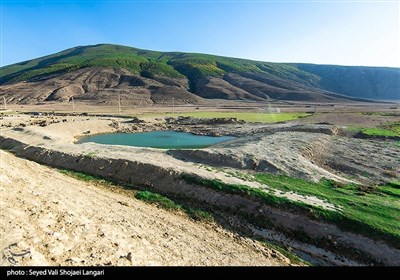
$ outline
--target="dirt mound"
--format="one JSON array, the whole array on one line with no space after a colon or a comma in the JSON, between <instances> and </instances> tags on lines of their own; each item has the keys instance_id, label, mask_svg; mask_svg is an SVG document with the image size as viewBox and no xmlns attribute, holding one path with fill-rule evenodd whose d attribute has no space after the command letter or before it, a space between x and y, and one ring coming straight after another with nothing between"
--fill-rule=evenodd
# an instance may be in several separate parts
<instances>
[{"instance_id":1,"label":"dirt mound","mask_svg":"<svg viewBox=\"0 0 400 280\"><path fill-rule=\"evenodd\" d=\"M307 145L302 152L302 155L321 167L340 176L344 177L351 173L351 178L357 178L358 182L368 185L385 184L400 178L400 175L395 171L400 169L399 161L394 160L400 158L400 151L389 147L377 141L375 142L352 138L343 137L339 137L335 139L320 139Z\"/></svg>"},{"instance_id":2,"label":"dirt mound","mask_svg":"<svg viewBox=\"0 0 400 280\"><path fill-rule=\"evenodd\" d=\"M70 99L74 97L74 96L78 96L84 93L85 92L83 88L79 85L69 85L64 87L63 87L54 91L47 97L45 101L58 101L67 102L72 100Z\"/></svg>"}]
</instances>

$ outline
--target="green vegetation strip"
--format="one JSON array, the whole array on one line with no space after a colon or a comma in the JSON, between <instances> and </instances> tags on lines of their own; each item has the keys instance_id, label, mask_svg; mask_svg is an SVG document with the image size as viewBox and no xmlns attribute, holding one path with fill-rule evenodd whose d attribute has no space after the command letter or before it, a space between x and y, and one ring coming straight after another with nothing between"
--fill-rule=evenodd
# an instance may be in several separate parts
<instances>
[{"instance_id":1,"label":"green vegetation strip","mask_svg":"<svg viewBox=\"0 0 400 280\"><path fill-rule=\"evenodd\" d=\"M348 130L354 132L358 132L363 134L367 136L376 137L400 137L400 122L391 122L378 127L358 127L356 126L348 127Z\"/></svg>"},{"instance_id":2,"label":"green vegetation strip","mask_svg":"<svg viewBox=\"0 0 400 280\"><path fill-rule=\"evenodd\" d=\"M168 198L162 195L148 191L139 191L134 195L138 199L156 205L164 209L171 210L180 210L186 213L190 217L195 220L202 221L213 221L213 217L211 213L195 208L189 207L179 204Z\"/></svg>"},{"instance_id":3,"label":"green vegetation strip","mask_svg":"<svg viewBox=\"0 0 400 280\"><path fill-rule=\"evenodd\" d=\"M90 175L85 173L69 170L63 169L59 169L61 170L57 170L61 173L75 178L83 181L96 183L100 183L106 185L114 185L114 183L109 180L103 178L99 176Z\"/></svg>"},{"instance_id":4,"label":"green vegetation strip","mask_svg":"<svg viewBox=\"0 0 400 280\"><path fill-rule=\"evenodd\" d=\"M249 197L257 199L268 205L279 208L284 208L300 214L305 215L313 219L329 222L335 224L345 230L363 234L372 238L385 240L396 247L399 247L400 241L400 205L398 201L399 189L399 184L388 185L376 187L373 191L356 185L341 185L329 180L323 180L319 183L314 183L299 179L283 176L267 174L259 174L255 175L255 180L274 188L286 191L294 191L300 194L307 195L312 195L328 201L336 205L340 205L344 208L339 211L332 211L298 202L282 197L277 197L262 190L241 185L226 184L218 180L213 180L205 179L195 176L185 174L181 176L186 182L203 186L220 191Z\"/></svg>"},{"instance_id":5,"label":"green vegetation strip","mask_svg":"<svg viewBox=\"0 0 400 280\"><path fill-rule=\"evenodd\" d=\"M199 118L235 118L248 122L272 123L288 121L306 117L311 114L305 113L271 113L263 112L265 113L249 112L183 112L174 114L173 116L179 116ZM145 114L137 117L160 117L171 116L171 114L166 113L160 114Z\"/></svg>"},{"instance_id":6,"label":"green vegetation strip","mask_svg":"<svg viewBox=\"0 0 400 280\"><path fill-rule=\"evenodd\" d=\"M120 186L135 192L135 198L150 203L167 210L177 210L182 211L186 214L193 219L198 221L209 222L214 220L212 214L208 212L197 208L189 207L184 205L178 204L172 200L160 194L155 193L148 191L136 191L131 189L133 188L126 186ZM112 186L117 187L113 182L98 176L95 176L84 173L69 170L61 169L59 172L77 179L91 183L98 183L110 187Z\"/></svg>"}]
</instances>

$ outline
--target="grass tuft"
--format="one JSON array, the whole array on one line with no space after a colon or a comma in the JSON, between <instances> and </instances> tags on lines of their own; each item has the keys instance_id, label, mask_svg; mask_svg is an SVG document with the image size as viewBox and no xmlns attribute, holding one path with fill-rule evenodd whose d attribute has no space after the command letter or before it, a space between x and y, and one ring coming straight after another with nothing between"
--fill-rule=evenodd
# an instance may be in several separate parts
<instances>
[{"instance_id":1,"label":"grass tuft","mask_svg":"<svg viewBox=\"0 0 400 280\"><path fill-rule=\"evenodd\" d=\"M139 199L140 200L145 201L149 203L155 204L160 207L165 209L172 210L180 210L182 207L178 204L175 203L175 202L168 198L159 194L154 193L149 191L140 191L135 194L135 198Z\"/></svg>"},{"instance_id":2,"label":"grass tuft","mask_svg":"<svg viewBox=\"0 0 400 280\"><path fill-rule=\"evenodd\" d=\"M139 191L135 194L135 198L149 203L154 204L164 209L171 210L180 210L186 213L188 216L197 221L210 222L214 220L213 215L210 213L197 208L194 208L179 204L168 198L160 194L155 193L148 191Z\"/></svg>"},{"instance_id":3,"label":"grass tuft","mask_svg":"<svg viewBox=\"0 0 400 280\"><path fill-rule=\"evenodd\" d=\"M89 182L96 182L106 184L113 184L112 182L99 176L91 175L84 173L70 170L62 169L58 171L64 174L75 178L81 180Z\"/></svg>"}]
</instances>

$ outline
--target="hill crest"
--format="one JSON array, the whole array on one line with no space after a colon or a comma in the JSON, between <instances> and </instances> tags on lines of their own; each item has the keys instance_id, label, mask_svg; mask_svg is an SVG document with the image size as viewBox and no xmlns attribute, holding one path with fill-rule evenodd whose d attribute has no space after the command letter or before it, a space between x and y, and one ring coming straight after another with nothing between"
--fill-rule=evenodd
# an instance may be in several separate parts
<instances>
[{"instance_id":1,"label":"hill crest","mask_svg":"<svg viewBox=\"0 0 400 280\"><path fill-rule=\"evenodd\" d=\"M89 46L78 46L50 55L0 68L0 94L6 97L8 101L18 103L52 101L68 101L71 97L84 100L108 101L115 92L121 92L134 101L139 97L149 104L168 101L173 95L183 103L198 103L205 99L247 100L254 101L277 100L314 101L333 101L345 98L362 98L380 100L399 100L400 78L400 69L385 67L345 66L293 63L275 63L203 54L175 52L161 52L108 44L101 44ZM93 82L97 82L97 86L92 86ZM76 75L84 75L80 79ZM38 92L42 87L42 93Z\"/></svg>"}]
</instances>

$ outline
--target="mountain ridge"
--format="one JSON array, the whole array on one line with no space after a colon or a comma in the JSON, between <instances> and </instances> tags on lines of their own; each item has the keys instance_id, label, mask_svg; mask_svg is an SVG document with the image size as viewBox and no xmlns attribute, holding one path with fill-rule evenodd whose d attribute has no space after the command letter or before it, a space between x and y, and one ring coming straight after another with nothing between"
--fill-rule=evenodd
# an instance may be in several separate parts
<instances>
[{"instance_id":1,"label":"mountain ridge","mask_svg":"<svg viewBox=\"0 0 400 280\"><path fill-rule=\"evenodd\" d=\"M279 63L256 61L246 59L194 53L150 51L125 46L106 44L80 46L64 50L60 52L31 60L25 61L0 68L0 94L5 96L10 102L21 103L21 99L30 102L49 101L49 95L56 96L55 92L72 83L76 88L60 99L50 99L54 101L68 101L71 97L87 99L100 101L100 97L107 99L106 91L110 94L123 91L126 96L145 94L150 103L154 103L154 96L167 95L162 98L165 102L169 95L185 95L181 103L197 103L204 99L248 100L254 101L277 100L311 101L318 99L322 101L332 101L343 99L399 100L400 78L400 68L359 66L324 65L301 63ZM87 73L85 69L91 71L93 75L100 75L95 79L99 86L95 87L88 82L72 82L70 73ZM101 85L102 76L106 76L114 81ZM27 93L13 99L12 90ZM39 96L36 91L40 88L41 83L47 92ZM125 83L124 79L137 80L133 84ZM29 95L37 97L31 99ZM99 98L95 98L98 92Z\"/></svg>"}]
</instances>

